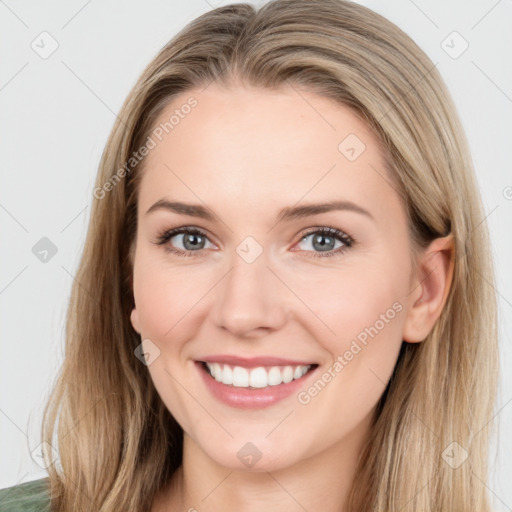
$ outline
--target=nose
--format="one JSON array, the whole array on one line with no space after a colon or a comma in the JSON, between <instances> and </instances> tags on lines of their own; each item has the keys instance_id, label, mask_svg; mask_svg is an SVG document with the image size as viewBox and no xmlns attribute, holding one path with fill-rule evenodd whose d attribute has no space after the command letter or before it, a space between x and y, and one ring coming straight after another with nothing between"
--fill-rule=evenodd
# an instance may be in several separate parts
<instances>
[{"instance_id":1,"label":"nose","mask_svg":"<svg viewBox=\"0 0 512 512\"><path fill-rule=\"evenodd\" d=\"M280 281L268 267L268 262L264 253L252 263L248 263L236 254L233 256L231 269L225 277L216 288L216 294L213 309L213 316L215 324L220 328L230 333L237 338L259 338L282 327L289 316L289 310L286 300L286 289Z\"/></svg>"}]
</instances>

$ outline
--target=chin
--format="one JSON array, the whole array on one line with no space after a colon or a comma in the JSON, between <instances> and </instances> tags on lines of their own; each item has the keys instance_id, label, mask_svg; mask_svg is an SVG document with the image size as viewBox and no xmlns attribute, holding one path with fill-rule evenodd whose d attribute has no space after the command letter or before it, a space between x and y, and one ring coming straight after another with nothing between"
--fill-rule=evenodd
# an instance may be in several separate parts
<instances>
[{"instance_id":1,"label":"chin","mask_svg":"<svg viewBox=\"0 0 512 512\"><path fill-rule=\"evenodd\" d=\"M273 442L266 437L268 432L259 436L251 436L245 437L239 434L234 438L222 443L211 444L211 441L204 444L195 444L202 451L215 463L221 466L235 471L264 472L275 471L283 469L297 463L303 458L306 458L306 454L302 457L297 450L298 441L293 443L293 446L284 446L278 441Z\"/></svg>"}]
</instances>

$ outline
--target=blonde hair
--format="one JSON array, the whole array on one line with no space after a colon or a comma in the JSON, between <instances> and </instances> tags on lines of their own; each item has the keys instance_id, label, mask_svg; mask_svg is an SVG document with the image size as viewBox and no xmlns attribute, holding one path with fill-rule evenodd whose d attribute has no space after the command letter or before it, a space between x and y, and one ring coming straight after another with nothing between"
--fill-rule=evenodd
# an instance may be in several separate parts
<instances>
[{"instance_id":1,"label":"blonde hair","mask_svg":"<svg viewBox=\"0 0 512 512\"><path fill-rule=\"evenodd\" d=\"M182 462L182 431L157 394L146 367L133 354L141 340L129 321L133 303L132 280L133 244L136 233L138 184L144 164L130 160L144 144L163 109L177 94L215 82L228 86L238 81L266 89L289 85L309 90L351 107L371 128L384 148L389 172L404 201L410 221L411 239L415 248L424 247L430 240L452 233L455 243L455 265L452 285L443 312L427 339L417 344L404 343L392 378L379 402L368 442L363 450L345 511L489 511L486 489L488 442L497 382L496 298L487 281L494 282L487 232L468 148L454 106L435 66L407 35L386 19L366 8L344 0L275 0L256 10L250 4L234 4L214 9L191 22L166 45L145 70L124 103L101 158L84 250L73 286L67 318L65 361L45 413L42 438L50 444L57 440L61 466L49 466L54 511L149 511L153 498ZM469 459L457 468L451 467L442 455L454 441L469 453Z\"/></svg>"}]
</instances>

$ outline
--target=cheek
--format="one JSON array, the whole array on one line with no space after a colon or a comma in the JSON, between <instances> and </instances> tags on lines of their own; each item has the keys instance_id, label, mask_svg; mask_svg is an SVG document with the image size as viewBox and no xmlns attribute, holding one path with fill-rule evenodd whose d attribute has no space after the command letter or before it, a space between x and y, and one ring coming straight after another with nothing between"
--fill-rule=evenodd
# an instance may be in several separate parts
<instances>
[{"instance_id":1,"label":"cheek","mask_svg":"<svg viewBox=\"0 0 512 512\"><path fill-rule=\"evenodd\" d=\"M188 341L193 340L205 314L202 299L210 287L207 274L200 270L200 265L193 270L189 267L185 270L175 265L171 266L162 255L141 252L134 268L134 291L142 338L148 338L155 343L159 351L158 356L148 369L155 387L163 402L186 432L193 432L194 418L200 418L203 412L197 404L189 399L189 395L183 392L182 384L188 377L184 370L184 364L191 365L187 360L190 350ZM193 381L187 381L186 388L195 394Z\"/></svg>"},{"instance_id":2,"label":"cheek","mask_svg":"<svg viewBox=\"0 0 512 512\"><path fill-rule=\"evenodd\" d=\"M402 342L401 335L405 309L403 302L405 282L402 277L384 273L382 268L360 272L340 272L309 290L304 286L303 295L324 323L311 321L310 326L316 340L329 355L330 359L318 372L315 379L297 395L299 417L313 424L312 429L323 430L325 425L330 425L329 432L324 432L322 442L326 447L354 430L369 415L381 396L393 371Z\"/></svg>"},{"instance_id":3,"label":"cheek","mask_svg":"<svg viewBox=\"0 0 512 512\"><path fill-rule=\"evenodd\" d=\"M142 335L157 340L164 341L176 336L176 332L190 315L197 316L201 310L201 300L213 283L211 273L201 268L183 270L178 267L171 267L161 258L153 257L145 258L141 257L134 269L134 292Z\"/></svg>"},{"instance_id":4,"label":"cheek","mask_svg":"<svg viewBox=\"0 0 512 512\"><path fill-rule=\"evenodd\" d=\"M393 338L400 337L402 322L401 310L405 310L404 299L407 293L407 281L404 273L393 270L400 265L388 266L383 263L369 268L364 265L347 268L333 269L321 277L318 273L313 279L308 275L301 283L295 281L294 288L313 315L309 314L309 328L314 329L316 338L323 341L331 354L344 350L348 341L358 338L363 341L369 328L374 334L372 326ZM305 313L302 318L306 318Z\"/></svg>"},{"instance_id":5,"label":"cheek","mask_svg":"<svg viewBox=\"0 0 512 512\"><path fill-rule=\"evenodd\" d=\"M371 268L361 268L359 272L354 268L330 274L330 278L315 282L315 287L308 289L304 285L303 292L305 300L318 317L310 321L310 328L314 330L315 339L324 348L331 358L329 374L325 376L325 381L333 382L332 389L334 395L343 396L341 402L346 403L347 409L363 406L369 408L375 404L394 368L402 341L402 331L405 318L405 298L408 290L406 276L399 264L389 265L383 264L379 266L375 265Z\"/></svg>"}]
</instances>

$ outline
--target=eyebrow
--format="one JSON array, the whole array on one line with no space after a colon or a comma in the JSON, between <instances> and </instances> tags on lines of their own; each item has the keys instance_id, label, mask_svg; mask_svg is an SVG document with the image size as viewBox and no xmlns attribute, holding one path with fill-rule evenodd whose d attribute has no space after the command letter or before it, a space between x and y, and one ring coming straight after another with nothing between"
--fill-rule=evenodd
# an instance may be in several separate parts
<instances>
[{"instance_id":1,"label":"eyebrow","mask_svg":"<svg viewBox=\"0 0 512 512\"><path fill-rule=\"evenodd\" d=\"M277 217L277 222L293 220L324 213L332 211L350 211L361 214L370 218L374 219L371 213L365 209L350 201L342 200L336 200L324 203L310 204L283 208L279 213ZM165 210L184 215L200 218L210 221L214 221L215 217L211 210L204 206L199 204L192 204L175 201L169 201L166 199L160 199L149 208L145 215L158 210Z\"/></svg>"}]
</instances>

